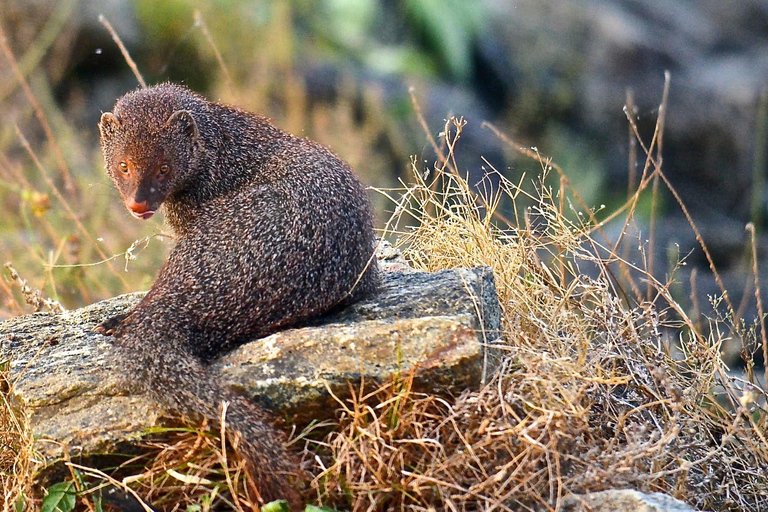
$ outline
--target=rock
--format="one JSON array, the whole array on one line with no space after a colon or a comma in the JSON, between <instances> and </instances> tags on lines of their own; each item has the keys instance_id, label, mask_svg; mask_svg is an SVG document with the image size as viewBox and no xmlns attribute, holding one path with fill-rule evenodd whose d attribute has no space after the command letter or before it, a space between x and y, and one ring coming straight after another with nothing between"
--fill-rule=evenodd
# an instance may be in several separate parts
<instances>
[{"instance_id":1,"label":"rock","mask_svg":"<svg viewBox=\"0 0 768 512\"><path fill-rule=\"evenodd\" d=\"M387 239L377 239L376 255L379 268L382 272L400 271L407 272L414 271L399 249L394 246Z\"/></svg>"},{"instance_id":2,"label":"rock","mask_svg":"<svg viewBox=\"0 0 768 512\"><path fill-rule=\"evenodd\" d=\"M644 493L633 490L625 489L621 490L610 490L590 493L583 495L572 495L564 498L562 512L613 512L617 511L628 512L696 512L696 509L681 501L662 493Z\"/></svg>"},{"instance_id":3,"label":"rock","mask_svg":"<svg viewBox=\"0 0 768 512\"><path fill-rule=\"evenodd\" d=\"M36 440L35 450L51 458L61 458L63 446L69 446L71 453L96 451L107 446L111 446L128 434L137 432L159 421L162 413L154 404L143 396L128 394L119 368L112 358L109 338L92 332L93 328L106 318L124 311L139 301L143 293L133 293L103 301L78 310L61 313L36 313L8 320L0 324L0 358L4 361L10 360L10 381L14 383L12 393L30 415L30 425Z\"/></svg>"},{"instance_id":4,"label":"rock","mask_svg":"<svg viewBox=\"0 0 768 512\"><path fill-rule=\"evenodd\" d=\"M429 273L415 272L386 272L383 286L376 295L318 321L314 325L288 330L246 344L211 363L212 371L267 406L300 423L330 416L337 408L328 391L343 399L349 396L349 384L384 382L394 376L415 371L415 387L428 391L455 392L480 385L495 363L489 348L499 338L500 310L491 269L481 267ZM141 292L112 298L78 310L61 313L37 313L0 322L0 359L9 361L14 396L30 415L37 450L49 460L61 458L65 445L71 455L105 452L126 438L167 419L168 414L140 392L133 393L120 376L121 371L110 350L110 338L94 333L93 328L106 318L131 308L142 296Z\"/></svg>"},{"instance_id":5,"label":"rock","mask_svg":"<svg viewBox=\"0 0 768 512\"><path fill-rule=\"evenodd\" d=\"M267 407L292 415L297 422L304 423L336 408L328 388L337 396L348 396L348 382L381 382L397 374L406 374L416 367L415 389L427 391L455 391L478 386L495 364L492 353L483 348L499 338L500 312L491 270L482 269L460 269L434 273L412 272L394 272L386 275L382 289L372 298L355 304L322 320L322 326L287 330L245 345L222 357L213 367L232 384Z\"/></svg>"}]
</instances>

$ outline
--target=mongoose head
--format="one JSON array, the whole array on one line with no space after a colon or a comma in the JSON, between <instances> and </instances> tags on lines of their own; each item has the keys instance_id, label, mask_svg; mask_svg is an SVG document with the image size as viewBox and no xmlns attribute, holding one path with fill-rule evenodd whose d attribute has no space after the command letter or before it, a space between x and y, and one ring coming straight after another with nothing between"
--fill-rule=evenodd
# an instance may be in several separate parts
<instances>
[{"instance_id":1,"label":"mongoose head","mask_svg":"<svg viewBox=\"0 0 768 512\"><path fill-rule=\"evenodd\" d=\"M163 96L162 88L158 87L130 93L119 100L113 112L103 113L99 124L101 145L108 173L122 197L125 206L134 217L144 219L151 217L169 196L183 188L190 177L194 174L198 150L197 145L199 133L196 121L189 110L175 108L174 102Z\"/></svg>"}]
</instances>

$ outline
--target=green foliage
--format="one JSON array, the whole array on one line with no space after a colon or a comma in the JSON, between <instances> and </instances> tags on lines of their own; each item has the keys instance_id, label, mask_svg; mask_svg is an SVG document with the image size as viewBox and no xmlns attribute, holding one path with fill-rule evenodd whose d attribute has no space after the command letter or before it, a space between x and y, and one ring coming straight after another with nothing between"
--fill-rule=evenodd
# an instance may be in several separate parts
<instances>
[{"instance_id":1,"label":"green foliage","mask_svg":"<svg viewBox=\"0 0 768 512\"><path fill-rule=\"evenodd\" d=\"M287 502L283 500L279 500L268 503L262 508L262 512L290 512L290 508L288 506Z\"/></svg>"},{"instance_id":2,"label":"green foliage","mask_svg":"<svg viewBox=\"0 0 768 512\"><path fill-rule=\"evenodd\" d=\"M311 505L307 505L304 512L338 512L334 509L327 507L319 507Z\"/></svg>"},{"instance_id":3,"label":"green foliage","mask_svg":"<svg viewBox=\"0 0 768 512\"><path fill-rule=\"evenodd\" d=\"M262 507L262 512L290 512L290 509L286 501L282 500L278 500L269 503ZM304 512L337 512L336 510L331 508L325 507L319 507L312 505L306 505Z\"/></svg>"},{"instance_id":4,"label":"green foliage","mask_svg":"<svg viewBox=\"0 0 768 512\"><path fill-rule=\"evenodd\" d=\"M18 497L15 502L14 507L15 512L23 512L25 509L26 500L24 495L22 492Z\"/></svg>"},{"instance_id":5,"label":"green foliage","mask_svg":"<svg viewBox=\"0 0 768 512\"><path fill-rule=\"evenodd\" d=\"M201 45L191 38L194 33L194 4L180 0L157 2L150 0L135 0L134 5L135 11L152 52L146 57L148 68L144 70L151 82L167 79L183 80L191 87L204 90L208 88L213 69L213 63L201 58Z\"/></svg>"},{"instance_id":6,"label":"green foliage","mask_svg":"<svg viewBox=\"0 0 768 512\"><path fill-rule=\"evenodd\" d=\"M421 31L427 44L427 49L435 53L442 67L446 67L452 77L460 79L468 79L472 71L472 54L476 39L483 25L484 12L482 7L475 2L467 2L463 0L404 0L406 14L416 30Z\"/></svg>"},{"instance_id":7,"label":"green foliage","mask_svg":"<svg viewBox=\"0 0 768 512\"><path fill-rule=\"evenodd\" d=\"M605 183L606 172L604 155L600 154L597 149L589 145L578 134L566 129L553 126L547 131L544 144L547 154L561 167L568 177L576 191L588 205L596 205L605 195ZM570 212L563 212L573 220L574 215ZM555 187L559 187L558 183L549 183Z\"/></svg>"},{"instance_id":8,"label":"green foliage","mask_svg":"<svg viewBox=\"0 0 768 512\"><path fill-rule=\"evenodd\" d=\"M200 497L200 503L190 504L186 507L187 512L199 512L212 510L211 509L213 501L213 494L217 494L218 490L214 490L212 494L205 494Z\"/></svg>"},{"instance_id":9,"label":"green foliage","mask_svg":"<svg viewBox=\"0 0 768 512\"><path fill-rule=\"evenodd\" d=\"M346 47L351 47L370 44L369 34L379 19L378 2L374 0L325 0L324 6L329 20L333 22L327 29L333 32L336 39Z\"/></svg>"},{"instance_id":10,"label":"green foliage","mask_svg":"<svg viewBox=\"0 0 768 512\"><path fill-rule=\"evenodd\" d=\"M178 41L182 39L191 26L193 6L182 0L168 0L161 2L157 2L149 0L137 0L134 5L136 13L145 31L147 36L155 40Z\"/></svg>"},{"instance_id":11,"label":"green foliage","mask_svg":"<svg viewBox=\"0 0 768 512\"><path fill-rule=\"evenodd\" d=\"M48 487L48 493L43 500L41 510L41 512L70 512L75 509L76 495L76 491L74 482L61 482Z\"/></svg>"},{"instance_id":12,"label":"green foliage","mask_svg":"<svg viewBox=\"0 0 768 512\"><path fill-rule=\"evenodd\" d=\"M452 0L441 2L437 0L406 0L386 5L375 0L324 0L320 2L296 0L279 4L282 9L289 9L299 30L293 32L297 37L292 42L298 45L296 54L312 58L320 51L324 60L336 60L347 66L352 60L367 69L386 74L402 74L432 77L442 74L454 79L463 80L470 78L473 68L472 61L474 48L486 17L486 8L481 4ZM400 22L394 26L381 27L385 9L401 12ZM260 4L274 18L275 2Z\"/></svg>"}]
</instances>

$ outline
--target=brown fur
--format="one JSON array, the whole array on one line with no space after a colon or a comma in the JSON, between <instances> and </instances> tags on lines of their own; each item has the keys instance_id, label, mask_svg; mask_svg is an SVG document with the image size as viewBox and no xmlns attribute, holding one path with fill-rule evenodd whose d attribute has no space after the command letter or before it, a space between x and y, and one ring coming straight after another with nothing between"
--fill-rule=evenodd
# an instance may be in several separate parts
<instances>
[{"instance_id":1,"label":"brown fur","mask_svg":"<svg viewBox=\"0 0 768 512\"><path fill-rule=\"evenodd\" d=\"M283 498L298 504L299 494L286 476L299 473L298 461L284 447L285 435L273 427L269 415L232 390L216 382L205 367L210 358L244 342L305 321L375 289L378 279L373 253L372 213L364 190L347 165L319 144L284 133L263 118L230 106L211 102L181 86L167 83L131 92L119 99L112 112L103 114L100 124L101 143L108 172L129 210L144 219L164 204L167 220L180 238L145 299L125 316L102 323L101 331L114 334L128 374L163 405L185 416L201 416L217 421L222 401L230 402L227 421L249 463L251 473L264 501Z\"/></svg>"}]
</instances>

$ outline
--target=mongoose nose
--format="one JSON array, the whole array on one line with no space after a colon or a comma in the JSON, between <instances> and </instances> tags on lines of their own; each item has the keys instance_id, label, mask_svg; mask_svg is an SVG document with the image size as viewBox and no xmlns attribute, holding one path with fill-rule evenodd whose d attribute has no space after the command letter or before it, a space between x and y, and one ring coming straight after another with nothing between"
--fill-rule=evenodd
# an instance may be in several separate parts
<instances>
[{"instance_id":1,"label":"mongoose nose","mask_svg":"<svg viewBox=\"0 0 768 512\"><path fill-rule=\"evenodd\" d=\"M148 205L148 201L138 202L133 198L130 198L125 201L125 205L132 215L138 218L145 219L151 217L154 213L154 211L149 209Z\"/></svg>"}]
</instances>

